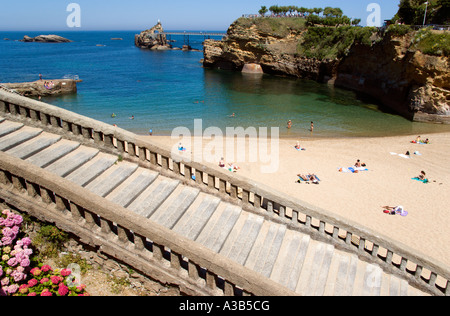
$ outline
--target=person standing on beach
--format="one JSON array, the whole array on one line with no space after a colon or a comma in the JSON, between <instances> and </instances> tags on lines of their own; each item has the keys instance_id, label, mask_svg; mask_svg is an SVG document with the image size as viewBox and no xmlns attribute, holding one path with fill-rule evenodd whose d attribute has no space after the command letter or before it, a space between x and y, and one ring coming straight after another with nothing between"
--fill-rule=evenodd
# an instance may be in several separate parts
<instances>
[{"instance_id":1,"label":"person standing on beach","mask_svg":"<svg viewBox=\"0 0 450 316\"><path fill-rule=\"evenodd\" d=\"M313 132L314 128L314 124L311 120L310 131Z\"/></svg>"},{"instance_id":2,"label":"person standing on beach","mask_svg":"<svg viewBox=\"0 0 450 316\"><path fill-rule=\"evenodd\" d=\"M290 129L291 129L292 125L292 121L290 119L287 124L287 128Z\"/></svg>"}]
</instances>

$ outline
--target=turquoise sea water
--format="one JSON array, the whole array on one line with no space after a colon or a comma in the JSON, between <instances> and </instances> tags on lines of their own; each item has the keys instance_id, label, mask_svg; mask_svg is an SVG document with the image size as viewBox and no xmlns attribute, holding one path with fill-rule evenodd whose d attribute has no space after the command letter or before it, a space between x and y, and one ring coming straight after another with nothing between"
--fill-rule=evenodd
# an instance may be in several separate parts
<instances>
[{"instance_id":1,"label":"turquoise sea water","mask_svg":"<svg viewBox=\"0 0 450 316\"><path fill-rule=\"evenodd\" d=\"M309 130L310 122L315 121L314 137L385 136L408 134L421 135L434 132L450 131L450 126L446 126L411 122L397 115L380 111L378 106L370 102L359 100L355 93L306 80L268 76L252 76L220 70L204 69L200 61L203 57L203 52L163 51L149 51L134 47L134 35L140 31L82 32L54 32L75 41L73 43L55 44L18 42L24 35L35 36L51 32L0 32L0 82L36 81L40 72L46 79L54 79L77 75L84 81L78 84L78 93L74 95L42 99L43 101L110 124L114 124L136 133L147 134L151 128L155 135L170 135L173 129L181 125L193 129L195 119L203 119L203 127L216 126L224 130L228 127L280 127L281 136L311 137ZM201 50L204 37L190 37L191 47ZM172 36L174 47L184 45L184 36ZM289 131L286 127L287 120L292 120L294 126ZM124 38L120 41L115 41L110 38ZM113 112L117 117L111 118ZM236 116L230 117L233 112Z\"/></svg>"}]
</instances>

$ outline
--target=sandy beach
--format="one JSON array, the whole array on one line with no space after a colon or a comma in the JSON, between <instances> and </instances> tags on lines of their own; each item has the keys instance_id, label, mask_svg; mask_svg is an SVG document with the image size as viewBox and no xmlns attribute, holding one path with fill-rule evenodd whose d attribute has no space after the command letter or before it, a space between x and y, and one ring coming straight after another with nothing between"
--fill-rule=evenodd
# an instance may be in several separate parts
<instances>
[{"instance_id":1,"label":"sandy beach","mask_svg":"<svg viewBox=\"0 0 450 316\"><path fill-rule=\"evenodd\" d=\"M238 162L238 174L270 186L277 190L356 222L419 251L450 267L450 234L448 230L450 219L448 213L450 202L450 133L421 135L422 139L430 138L431 143L426 145L410 143L419 135L388 137L367 138L297 139L279 139L279 168L276 173L261 173L261 163L248 161ZM142 136L143 138L171 148L179 143L179 138L173 139L169 136ZM296 183L299 173L303 174L314 173L321 179L319 184ZM339 172L340 167L348 168L353 166L357 159L366 164L367 171L356 173ZM395 206L402 205L407 212L407 216L383 214L384 205ZM423 169L430 182L426 184L411 179L420 174ZM298 151L294 147L298 139L305 150ZM182 144L190 151L195 142ZM210 146L211 140L203 139L203 147ZM412 155L409 159L398 155L408 152ZM227 163L232 162L225 152L224 157ZM247 138L247 158L249 143Z\"/></svg>"}]
</instances>

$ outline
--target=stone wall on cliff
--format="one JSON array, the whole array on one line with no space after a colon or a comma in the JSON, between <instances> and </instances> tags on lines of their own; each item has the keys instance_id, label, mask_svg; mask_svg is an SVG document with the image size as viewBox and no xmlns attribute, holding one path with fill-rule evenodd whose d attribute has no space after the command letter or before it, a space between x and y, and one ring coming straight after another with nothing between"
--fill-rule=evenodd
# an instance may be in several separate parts
<instances>
[{"instance_id":1,"label":"stone wall on cliff","mask_svg":"<svg viewBox=\"0 0 450 316\"><path fill-rule=\"evenodd\" d=\"M417 50L411 49L412 33L397 37L386 35L373 41L372 45L353 44L343 58L331 60L321 60L305 57L297 53L297 48L305 31L290 30L282 36L258 29L255 25L244 27L235 21L228 30L227 35L222 41L206 40L204 44L204 66L230 70L241 71L245 64L253 63L260 64L266 74L290 76L324 82L355 91L374 98L386 107L412 120L450 123L450 95L449 58L427 55Z\"/></svg>"}]
</instances>

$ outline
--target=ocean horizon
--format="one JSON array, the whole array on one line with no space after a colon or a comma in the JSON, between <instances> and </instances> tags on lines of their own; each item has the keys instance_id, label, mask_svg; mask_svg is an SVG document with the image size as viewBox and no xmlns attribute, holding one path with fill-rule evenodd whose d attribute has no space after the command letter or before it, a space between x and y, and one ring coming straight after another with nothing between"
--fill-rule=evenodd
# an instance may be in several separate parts
<instances>
[{"instance_id":1,"label":"ocean horizon","mask_svg":"<svg viewBox=\"0 0 450 316\"><path fill-rule=\"evenodd\" d=\"M384 111L383 106L367 98L362 98L354 92L309 80L265 75L257 76L228 71L203 68L201 61L203 36L190 36L189 43L192 48L201 51L153 51L136 48L134 44L134 37L140 30L111 31L103 30L77 31L18 31L0 32L0 82L25 82L37 80L40 73L47 79L57 79L78 76L82 81L78 86L78 94L55 97L45 97L42 101L109 124L114 124L129 131L144 135L151 129L154 135L169 135L177 127L186 127L193 131L194 119L202 119L203 128L218 127L225 131L226 127L279 127L281 137L305 138L314 137L341 137L386 136L448 132L450 127L446 125L412 122L396 114ZM43 43L25 43L18 41L26 35L33 37L42 34L55 34L71 39L72 43L53 44ZM171 35L174 47L180 47L186 44L184 36ZM308 131L312 120L315 126L313 135ZM294 123L291 129L286 128L288 119ZM200 31L205 32L226 32L222 31ZM217 40L222 37L210 37Z\"/></svg>"}]
</instances>

